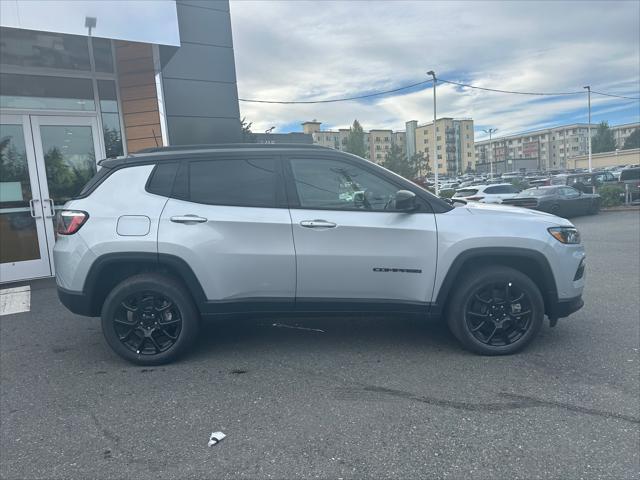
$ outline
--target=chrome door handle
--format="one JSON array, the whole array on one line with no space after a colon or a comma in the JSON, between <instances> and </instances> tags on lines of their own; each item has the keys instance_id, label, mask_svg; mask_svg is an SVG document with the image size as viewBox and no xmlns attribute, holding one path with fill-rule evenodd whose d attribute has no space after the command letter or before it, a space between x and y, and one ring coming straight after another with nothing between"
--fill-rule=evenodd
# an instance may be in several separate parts
<instances>
[{"instance_id":1,"label":"chrome door handle","mask_svg":"<svg viewBox=\"0 0 640 480\"><path fill-rule=\"evenodd\" d=\"M54 203L52 199L48 198L49 199L45 199L44 201L49 203L50 209L50 214L45 216L48 218L52 218L55 217L55 207Z\"/></svg>"},{"instance_id":2,"label":"chrome door handle","mask_svg":"<svg viewBox=\"0 0 640 480\"><path fill-rule=\"evenodd\" d=\"M311 228L334 228L338 225L335 223L320 219L315 219L317 220L313 220L301 221L300 224L302 227Z\"/></svg>"},{"instance_id":3,"label":"chrome door handle","mask_svg":"<svg viewBox=\"0 0 640 480\"><path fill-rule=\"evenodd\" d=\"M30 213L33 219L34 218L40 218L40 216L36 214L35 202L40 202L40 200L38 199L30 199L29 202Z\"/></svg>"},{"instance_id":4,"label":"chrome door handle","mask_svg":"<svg viewBox=\"0 0 640 480\"><path fill-rule=\"evenodd\" d=\"M191 224L200 223L208 222L208 218L201 217L196 215L188 214L186 215L178 216L174 216L170 217L170 221L176 223Z\"/></svg>"}]
</instances>

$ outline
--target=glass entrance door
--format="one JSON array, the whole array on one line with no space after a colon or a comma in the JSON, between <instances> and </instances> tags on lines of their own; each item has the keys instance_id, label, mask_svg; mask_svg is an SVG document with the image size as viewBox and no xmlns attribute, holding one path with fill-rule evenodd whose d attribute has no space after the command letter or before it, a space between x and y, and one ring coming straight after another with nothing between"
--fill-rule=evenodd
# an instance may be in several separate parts
<instances>
[{"instance_id":1,"label":"glass entrance door","mask_svg":"<svg viewBox=\"0 0 640 480\"><path fill-rule=\"evenodd\" d=\"M29 278L48 276L52 273L49 260L49 251L37 171L30 121L28 115L0 115L0 282L9 282Z\"/></svg>"},{"instance_id":2,"label":"glass entrance door","mask_svg":"<svg viewBox=\"0 0 640 480\"><path fill-rule=\"evenodd\" d=\"M70 116L25 116L2 117L2 132L0 136L0 147L2 151L2 184L0 219L0 282L5 282L51 275L55 272L51 254L55 239L55 214L67 201L77 195L85 184L96 172L96 156L102 157L96 117Z\"/></svg>"}]
</instances>

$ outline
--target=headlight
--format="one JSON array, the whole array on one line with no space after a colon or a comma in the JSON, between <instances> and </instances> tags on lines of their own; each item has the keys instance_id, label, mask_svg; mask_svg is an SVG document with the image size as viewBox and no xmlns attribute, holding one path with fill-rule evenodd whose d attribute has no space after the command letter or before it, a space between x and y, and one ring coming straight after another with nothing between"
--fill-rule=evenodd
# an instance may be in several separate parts
<instances>
[{"instance_id":1,"label":"headlight","mask_svg":"<svg viewBox=\"0 0 640 480\"><path fill-rule=\"evenodd\" d=\"M581 240L580 234L576 228L572 227L553 227L548 229L549 233L555 238L562 243L567 244L579 244Z\"/></svg>"}]
</instances>

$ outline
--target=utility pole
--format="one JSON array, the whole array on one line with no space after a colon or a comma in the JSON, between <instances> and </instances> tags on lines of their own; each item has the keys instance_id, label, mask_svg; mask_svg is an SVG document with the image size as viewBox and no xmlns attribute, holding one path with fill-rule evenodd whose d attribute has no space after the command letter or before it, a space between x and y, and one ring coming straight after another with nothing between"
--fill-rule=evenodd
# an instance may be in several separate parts
<instances>
[{"instance_id":1,"label":"utility pole","mask_svg":"<svg viewBox=\"0 0 640 480\"><path fill-rule=\"evenodd\" d=\"M489 134L489 152L490 174L490 178L493 178L493 172L492 151L492 134L496 132L499 129L495 128L490 128L482 131Z\"/></svg>"},{"instance_id":2,"label":"utility pole","mask_svg":"<svg viewBox=\"0 0 640 480\"><path fill-rule=\"evenodd\" d=\"M436 196L439 196L439 192L438 173L439 168L437 154L437 146L436 123L437 116L436 113L436 87L437 81L435 72L432 70L426 73L431 76L432 76L433 80L433 157L435 164L435 175L434 179L435 185L435 192Z\"/></svg>"},{"instance_id":3,"label":"utility pole","mask_svg":"<svg viewBox=\"0 0 640 480\"><path fill-rule=\"evenodd\" d=\"M588 168L589 172L592 172L592 151L591 128L591 90L590 86L585 86L584 89L587 89L588 95Z\"/></svg>"}]
</instances>

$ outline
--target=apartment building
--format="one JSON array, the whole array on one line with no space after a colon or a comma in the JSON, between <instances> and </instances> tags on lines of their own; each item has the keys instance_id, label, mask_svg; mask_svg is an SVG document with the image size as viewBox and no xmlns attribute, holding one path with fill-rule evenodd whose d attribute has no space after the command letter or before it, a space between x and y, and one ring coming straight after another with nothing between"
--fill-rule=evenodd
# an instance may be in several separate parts
<instances>
[{"instance_id":1,"label":"apartment building","mask_svg":"<svg viewBox=\"0 0 640 480\"><path fill-rule=\"evenodd\" d=\"M622 149L627 138L636 130L640 129L640 122L635 123L621 124L622 125L612 126L611 129L613 132L616 144L616 148L621 150Z\"/></svg>"},{"instance_id":2,"label":"apartment building","mask_svg":"<svg viewBox=\"0 0 640 480\"><path fill-rule=\"evenodd\" d=\"M423 155L427 160L430 167L434 172L436 162L432 161L434 142L436 147L437 157L438 173L453 175L457 173L475 169L474 130L473 119L467 119L441 118L436 120L436 131L434 140L433 122L419 125L415 119L406 123L406 131L405 135L406 145L406 152L409 157L416 153Z\"/></svg>"},{"instance_id":3,"label":"apartment building","mask_svg":"<svg viewBox=\"0 0 640 480\"><path fill-rule=\"evenodd\" d=\"M490 158L493 163L493 168L496 173L515 171L525 168L529 170L537 170L562 169L567 168L567 159L588 153L588 124L581 123L528 132L524 134L520 134L495 138L491 142L492 150L489 154L490 140L485 140L475 143L475 153L477 160L477 170L481 172L487 172L491 169L489 164ZM595 135L597 125L592 124L592 135Z\"/></svg>"},{"instance_id":4,"label":"apartment building","mask_svg":"<svg viewBox=\"0 0 640 480\"><path fill-rule=\"evenodd\" d=\"M376 163L381 164L383 163L392 145L398 145L401 149L404 155L406 155L405 132L394 132L389 129L376 129L364 133L364 138L366 158ZM346 147L350 129L326 130L321 130L321 122L315 120L302 123L303 133L312 135L313 139L313 143L319 145L344 151Z\"/></svg>"}]
</instances>

